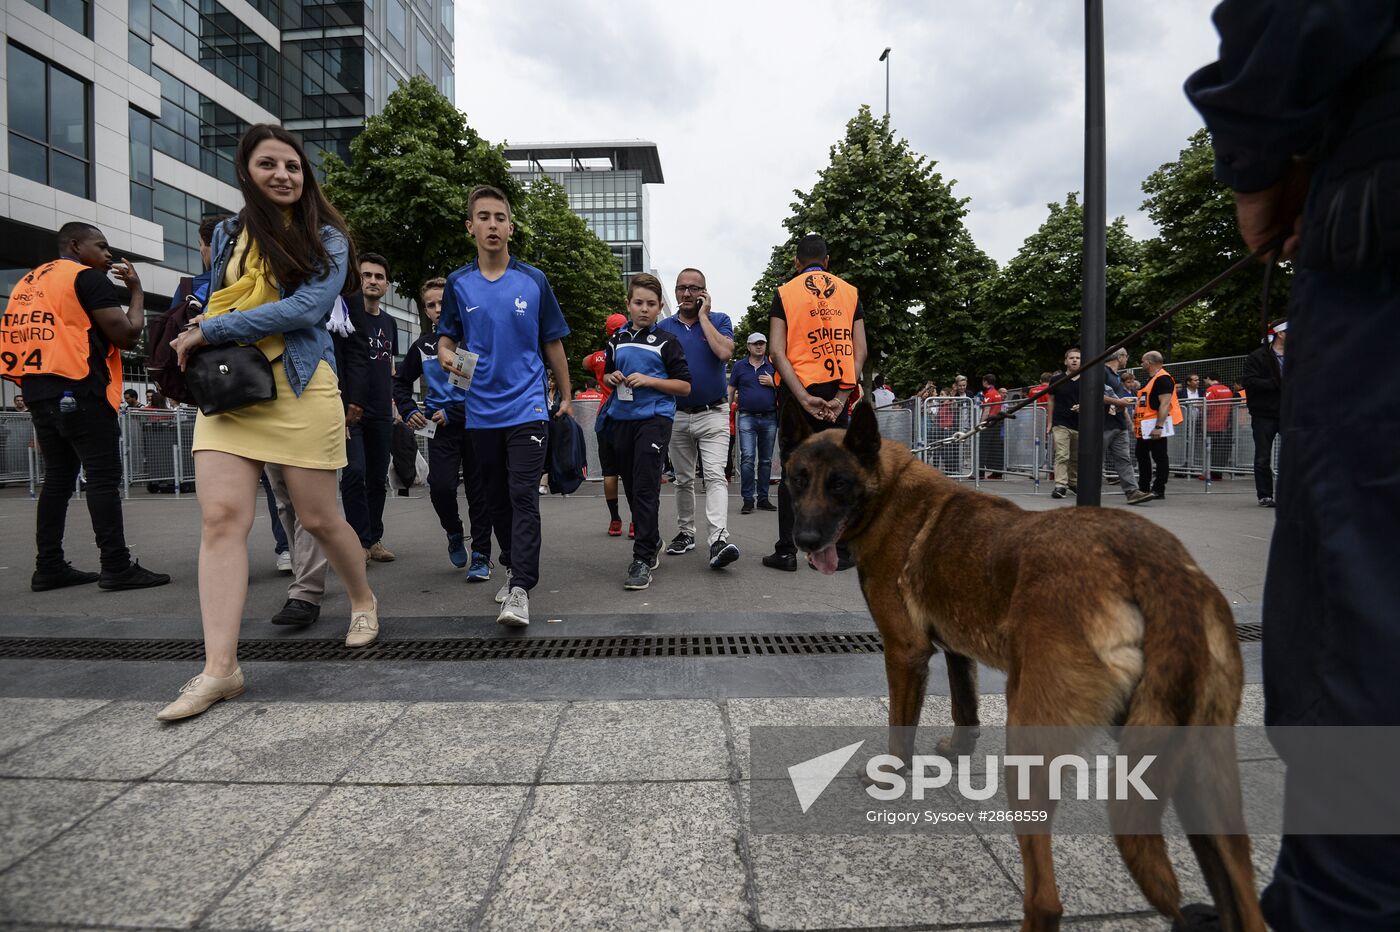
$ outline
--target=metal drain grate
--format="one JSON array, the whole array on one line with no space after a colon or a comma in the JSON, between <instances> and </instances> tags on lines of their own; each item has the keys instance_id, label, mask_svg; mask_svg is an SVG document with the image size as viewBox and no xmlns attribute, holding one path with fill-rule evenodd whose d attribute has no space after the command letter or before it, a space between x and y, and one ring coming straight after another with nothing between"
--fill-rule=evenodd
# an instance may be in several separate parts
<instances>
[{"instance_id":1,"label":"metal drain grate","mask_svg":"<svg viewBox=\"0 0 1400 932\"><path fill-rule=\"evenodd\" d=\"M245 640L238 644L241 661L341 661L348 660L435 661L605 659L628 658L869 655L883 653L883 644L877 632L853 633L692 635L659 636L476 638L381 641L366 648L346 649L341 640ZM203 641L186 639L0 638L0 659L114 661L201 661L204 657ZM1260 624L1238 624L1237 635L1240 642L1257 642L1263 638Z\"/></svg>"},{"instance_id":2,"label":"metal drain grate","mask_svg":"<svg viewBox=\"0 0 1400 932\"><path fill-rule=\"evenodd\" d=\"M340 640L244 640L238 646L241 661L309 661L358 660L443 661L773 656L856 655L883 653L880 635L871 632L842 634L754 634L530 638L476 638L382 641L365 648L347 649ZM159 661L200 661L205 656L201 640L166 640L51 638L4 638L0 640L0 659Z\"/></svg>"}]
</instances>

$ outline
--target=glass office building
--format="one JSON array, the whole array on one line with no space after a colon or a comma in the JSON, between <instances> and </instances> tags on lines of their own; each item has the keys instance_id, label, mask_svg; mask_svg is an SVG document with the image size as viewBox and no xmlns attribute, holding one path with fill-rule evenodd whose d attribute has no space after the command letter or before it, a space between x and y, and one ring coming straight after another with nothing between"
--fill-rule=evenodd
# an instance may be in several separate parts
<instances>
[{"instance_id":1,"label":"glass office building","mask_svg":"<svg viewBox=\"0 0 1400 932\"><path fill-rule=\"evenodd\" d=\"M544 175L563 185L571 207L612 250L627 281L638 272L655 271L651 264L648 230L650 215L647 185L665 183L656 144L643 141L615 141L611 142L539 143L508 145L505 153L513 171L523 182Z\"/></svg>"},{"instance_id":2,"label":"glass office building","mask_svg":"<svg viewBox=\"0 0 1400 932\"><path fill-rule=\"evenodd\" d=\"M303 137L313 162L328 150L348 158L350 142L399 82L421 73L453 97L453 1L440 0L8 0L0 16L0 137L0 301L27 270L55 256L54 232L68 220L86 220L102 228L116 252L137 260L150 308L162 309L182 277L200 271L197 227L204 216L234 212L242 206L234 171L234 154L240 134L255 122L280 123ZM416 314L393 308L405 347L417 333Z\"/></svg>"}]
</instances>

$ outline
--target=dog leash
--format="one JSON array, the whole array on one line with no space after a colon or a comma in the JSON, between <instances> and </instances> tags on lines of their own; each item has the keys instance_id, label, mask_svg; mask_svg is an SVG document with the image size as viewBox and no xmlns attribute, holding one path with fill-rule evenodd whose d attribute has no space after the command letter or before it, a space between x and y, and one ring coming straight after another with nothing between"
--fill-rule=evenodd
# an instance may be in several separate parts
<instances>
[{"instance_id":1,"label":"dog leash","mask_svg":"<svg viewBox=\"0 0 1400 932\"><path fill-rule=\"evenodd\" d=\"M1123 348L1137 340L1209 294L1230 278L1256 261L1267 257L1261 300L1261 325L1266 334L1268 326L1268 302L1273 273L1284 238L1281 237L1260 247L1242 258L1208 282L1126 337L1086 363L1082 364L1076 374L1063 373L1048 384L1043 392L1025 398L996 414L990 415L973 427L956 432L948 437L925 444L925 448L966 441L995 424L1014 417L1016 412L1048 396L1054 388L1096 365L1100 364Z\"/></svg>"}]
</instances>

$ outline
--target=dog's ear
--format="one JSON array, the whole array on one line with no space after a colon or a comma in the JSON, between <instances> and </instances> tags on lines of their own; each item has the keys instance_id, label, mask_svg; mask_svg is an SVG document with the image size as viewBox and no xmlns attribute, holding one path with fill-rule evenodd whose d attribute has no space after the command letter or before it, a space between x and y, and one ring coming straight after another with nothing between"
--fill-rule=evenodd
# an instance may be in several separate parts
<instances>
[{"instance_id":1,"label":"dog's ear","mask_svg":"<svg viewBox=\"0 0 1400 932\"><path fill-rule=\"evenodd\" d=\"M785 455L790 454L806 439L813 433L800 404L794 399L788 396L781 406L779 430L780 436L780 446Z\"/></svg>"},{"instance_id":2,"label":"dog's ear","mask_svg":"<svg viewBox=\"0 0 1400 932\"><path fill-rule=\"evenodd\" d=\"M844 445L865 468L874 470L878 465L881 440L878 422L873 406L867 401L862 401L855 406L844 440Z\"/></svg>"}]
</instances>

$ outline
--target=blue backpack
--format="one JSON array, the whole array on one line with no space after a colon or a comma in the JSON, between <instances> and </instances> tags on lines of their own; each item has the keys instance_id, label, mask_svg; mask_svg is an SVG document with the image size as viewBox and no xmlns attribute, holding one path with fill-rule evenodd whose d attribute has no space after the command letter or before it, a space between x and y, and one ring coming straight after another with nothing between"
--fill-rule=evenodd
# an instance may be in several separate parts
<instances>
[{"instance_id":1,"label":"blue backpack","mask_svg":"<svg viewBox=\"0 0 1400 932\"><path fill-rule=\"evenodd\" d=\"M584 431L571 415L551 418L548 425L548 445L547 462L550 490L556 494L572 494L580 487L586 478L587 454Z\"/></svg>"}]
</instances>

